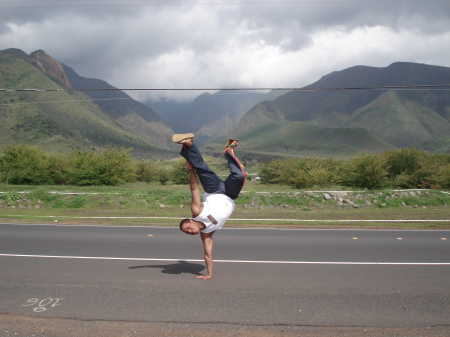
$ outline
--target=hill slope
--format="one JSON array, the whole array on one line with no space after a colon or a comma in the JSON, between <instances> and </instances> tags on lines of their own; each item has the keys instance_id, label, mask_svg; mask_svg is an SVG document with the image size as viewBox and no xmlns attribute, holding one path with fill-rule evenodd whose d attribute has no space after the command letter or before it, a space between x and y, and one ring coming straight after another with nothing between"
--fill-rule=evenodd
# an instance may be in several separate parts
<instances>
[{"instance_id":1,"label":"hill slope","mask_svg":"<svg viewBox=\"0 0 450 337\"><path fill-rule=\"evenodd\" d=\"M233 131L232 136L240 140L239 151L240 158L247 160L255 159L264 161L276 157L288 157L317 156L341 158L349 157L363 151L368 151L378 153L388 150L397 149L392 145L383 141L361 128L342 129L318 127L306 122L299 121L291 122L285 120L283 115L269 110L253 109L244 116L239 124ZM216 154L222 143L205 145L205 152Z\"/></svg>"},{"instance_id":2,"label":"hill slope","mask_svg":"<svg viewBox=\"0 0 450 337\"><path fill-rule=\"evenodd\" d=\"M415 102L407 97L403 92L388 91L384 93L367 105L355 111L345 123L341 127L345 128L350 127L358 127L366 129L376 136L400 147L410 147L411 145L418 144L425 148L427 144L443 141L450 136L450 122L445 118L428 106L419 101Z\"/></svg>"},{"instance_id":3,"label":"hill slope","mask_svg":"<svg viewBox=\"0 0 450 337\"><path fill-rule=\"evenodd\" d=\"M342 132L342 137L346 135L345 144L351 144L356 137L363 137L357 129L364 130L368 136L359 139L354 150L360 149L379 152L390 148L414 146L434 152L450 152L450 90L410 90L406 91L366 90L318 90L316 91L291 91L272 101L262 102L251 109L234 129L229 133L229 137L246 138L251 129L263 129L267 135L278 130L278 123L288 124L296 122L305 122L313 126L326 129L314 129L319 134L328 135L335 132ZM305 88L335 88L418 85L437 85L450 83L450 68L410 63L397 62L385 68L357 66L327 75ZM318 155L327 155L334 144L324 144L325 140L334 141L324 135L322 141L311 135L311 143L308 149L316 148ZM298 141L304 136L290 132L289 139L279 139L278 143L290 143ZM255 136L247 140L254 144L250 150L260 151L262 142ZM306 148L299 146L297 156L305 152ZM296 132L305 132L303 127ZM316 145L322 143L322 148ZM284 133L279 133L281 138Z\"/></svg>"},{"instance_id":4,"label":"hill slope","mask_svg":"<svg viewBox=\"0 0 450 337\"><path fill-rule=\"evenodd\" d=\"M144 104L152 108L176 133L195 132L197 142L202 143L211 141L227 134L254 105L266 100L272 100L287 92L281 91L273 90L266 94L242 91L223 90L213 94L203 94L197 97L192 101L183 101L179 102L163 97L158 101L147 100Z\"/></svg>"},{"instance_id":5,"label":"hill slope","mask_svg":"<svg viewBox=\"0 0 450 337\"><path fill-rule=\"evenodd\" d=\"M37 146L49 152L65 152L77 149L87 150L108 145L112 145L120 147L133 148L134 154L147 155L169 152L168 148L155 142L151 143L129 132L109 116L97 105L93 103L85 94L68 90L62 91L69 88L59 82L58 78L48 75L49 69L48 64L60 64L42 52L34 53L29 56L18 50L5 50L0 53L0 88L12 89L38 88L57 91L27 92L2 92L2 103L0 107L0 134L1 148L24 143ZM40 68L34 65L36 55L39 55ZM64 72L52 73L57 77L66 78Z\"/></svg>"},{"instance_id":6,"label":"hill slope","mask_svg":"<svg viewBox=\"0 0 450 337\"><path fill-rule=\"evenodd\" d=\"M92 91L85 91L84 93L95 100L95 103L101 107L103 111L116 121L121 127L148 142L152 142L167 145L171 144L171 136L173 132L152 109L132 99L125 93L119 90L94 90ZM63 64L62 67L74 89L117 89L104 81L96 79L86 78L79 75L71 68Z\"/></svg>"}]
</instances>

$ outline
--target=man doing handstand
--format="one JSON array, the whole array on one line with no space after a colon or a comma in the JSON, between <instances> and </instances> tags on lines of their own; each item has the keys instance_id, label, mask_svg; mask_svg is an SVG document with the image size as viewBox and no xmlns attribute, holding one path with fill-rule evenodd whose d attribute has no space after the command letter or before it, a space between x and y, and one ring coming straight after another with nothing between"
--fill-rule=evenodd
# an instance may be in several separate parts
<instances>
[{"instance_id":1,"label":"man doing handstand","mask_svg":"<svg viewBox=\"0 0 450 337\"><path fill-rule=\"evenodd\" d=\"M208 274L196 277L205 280L212 278L213 272L213 262L212 253L213 241L212 236L214 232L222 227L234 210L235 206L234 201L238 196L245 182L246 173L243 166L234 154L234 148L238 145L238 140L234 139L230 139L224 149L223 152L228 162L230 173L226 180L220 179L207 165L198 149L194 143L194 134L190 133L186 134L176 134L171 138L174 142L182 145L182 149L180 153L187 161L187 167L190 172L190 188L192 196L191 208L192 218L183 219L180 223L180 230L188 234L194 235L199 233L203 243L204 251L204 258ZM204 201L201 203L200 192L197 177L198 176L203 188L205 192L203 196Z\"/></svg>"}]
</instances>

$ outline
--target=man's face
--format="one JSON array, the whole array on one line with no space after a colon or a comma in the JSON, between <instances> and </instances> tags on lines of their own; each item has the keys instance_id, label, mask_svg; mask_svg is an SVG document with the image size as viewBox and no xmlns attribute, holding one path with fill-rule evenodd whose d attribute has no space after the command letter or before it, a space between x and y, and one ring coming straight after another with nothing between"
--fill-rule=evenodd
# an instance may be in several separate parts
<instances>
[{"instance_id":1,"label":"man's face","mask_svg":"<svg viewBox=\"0 0 450 337\"><path fill-rule=\"evenodd\" d=\"M182 227L182 231L190 235L195 235L199 233L200 229L198 225L195 221L191 220L183 225Z\"/></svg>"}]
</instances>

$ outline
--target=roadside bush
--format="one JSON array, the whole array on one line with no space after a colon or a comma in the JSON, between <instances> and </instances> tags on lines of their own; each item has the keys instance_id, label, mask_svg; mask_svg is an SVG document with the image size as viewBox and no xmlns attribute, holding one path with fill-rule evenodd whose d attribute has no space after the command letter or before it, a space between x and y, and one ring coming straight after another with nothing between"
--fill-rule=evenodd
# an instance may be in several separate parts
<instances>
[{"instance_id":1,"label":"roadside bush","mask_svg":"<svg viewBox=\"0 0 450 337\"><path fill-rule=\"evenodd\" d=\"M283 183L283 172L285 169L284 167L287 160L276 159L269 162L261 163L259 175L262 182L266 184L270 184Z\"/></svg>"},{"instance_id":2,"label":"roadside bush","mask_svg":"<svg viewBox=\"0 0 450 337\"><path fill-rule=\"evenodd\" d=\"M160 169L157 164L147 161L141 161L136 163L136 178L138 181L149 182L155 181L160 178L159 177L159 173Z\"/></svg>"},{"instance_id":3,"label":"roadside bush","mask_svg":"<svg viewBox=\"0 0 450 337\"><path fill-rule=\"evenodd\" d=\"M110 147L106 147L101 153L91 152L87 152L77 151L72 157L72 164L73 168L68 183L80 186L105 185L116 186L132 180L136 177L133 172L132 161L128 153L128 150L120 150Z\"/></svg>"},{"instance_id":4,"label":"roadside bush","mask_svg":"<svg viewBox=\"0 0 450 337\"><path fill-rule=\"evenodd\" d=\"M51 177L55 184L60 185L66 185L70 177L71 168L71 164L68 156L64 156L60 154L54 154L48 156L48 170Z\"/></svg>"},{"instance_id":5,"label":"roadside bush","mask_svg":"<svg viewBox=\"0 0 450 337\"><path fill-rule=\"evenodd\" d=\"M262 181L266 183L279 183L289 185L298 188L307 188L315 186L321 187L334 185L340 181L340 178L338 172L338 162L331 159L311 158L302 158L300 159L295 159L275 160L271 162L263 164L260 174Z\"/></svg>"},{"instance_id":6,"label":"roadside bush","mask_svg":"<svg viewBox=\"0 0 450 337\"><path fill-rule=\"evenodd\" d=\"M432 166L430 175L428 178L430 188L450 188L450 154L437 154L432 157Z\"/></svg>"},{"instance_id":7,"label":"roadside bush","mask_svg":"<svg viewBox=\"0 0 450 337\"><path fill-rule=\"evenodd\" d=\"M173 166L171 172L171 180L176 184L189 184L189 179L190 175L189 170L185 167L187 166L186 161L185 159L179 159Z\"/></svg>"},{"instance_id":8,"label":"roadside bush","mask_svg":"<svg viewBox=\"0 0 450 337\"><path fill-rule=\"evenodd\" d=\"M165 185L169 180L170 176L170 174L168 170L163 168L160 168L158 174L158 179L161 184L161 185Z\"/></svg>"},{"instance_id":9,"label":"roadside bush","mask_svg":"<svg viewBox=\"0 0 450 337\"><path fill-rule=\"evenodd\" d=\"M423 166L424 162L429 161L431 157L428 152L419 150L415 148L407 149L409 148L403 148L403 149L391 151L387 151L382 155L385 159L385 164L387 173L392 177L403 174L411 174L413 173Z\"/></svg>"},{"instance_id":10,"label":"roadside bush","mask_svg":"<svg viewBox=\"0 0 450 337\"><path fill-rule=\"evenodd\" d=\"M434 187L439 187L449 189L450 187L450 164L448 164L438 168L437 172L433 174L430 178L431 181L435 184Z\"/></svg>"},{"instance_id":11,"label":"roadside bush","mask_svg":"<svg viewBox=\"0 0 450 337\"><path fill-rule=\"evenodd\" d=\"M0 178L2 182L17 185L21 184L28 185L33 185L54 184L55 182L51 173L49 161L47 155L38 149L27 145L18 145L20 146L5 148L3 157L0 157Z\"/></svg>"},{"instance_id":12,"label":"roadside bush","mask_svg":"<svg viewBox=\"0 0 450 337\"><path fill-rule=\"evenodd\" d=\"M347 161L343 171L343 183L348 186L371 189L379 189L387 185L388 181L387 177L388 173L385 169L385 162L384 157L373 154L363 153L358 156Z\"/></svg>"},{"instance_id":13,"label":"roadside bush","mask_svg":"<svg viewBox=\"0 0 450 337\"><path fill-rule=\"evenodd\" d=\"M390 151L385 152L382 156L385 161L385 168L393 187L404 188L415 188L419 187L426 188L430 187L429 177L433 174L432 156L426 151L418 150L414 148L409 149L405 148L400 150Z\"/></svg>"}]
</instances>

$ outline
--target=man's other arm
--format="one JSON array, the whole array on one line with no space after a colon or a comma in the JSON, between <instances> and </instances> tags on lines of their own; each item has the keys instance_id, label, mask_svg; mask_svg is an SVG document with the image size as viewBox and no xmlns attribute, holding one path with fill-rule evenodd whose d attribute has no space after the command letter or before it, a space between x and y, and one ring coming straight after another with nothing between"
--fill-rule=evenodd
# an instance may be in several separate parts
<instances>
[{"instance_id":1,"label":"man's other arm","mask_svg":"<svg viewBox=\"0 0 450 337\"><path fill-rule=\"evenodd\" d=\"M194 168L192 166L188 161L187 163L187 168L189 169L190 175L190 187L192 198L191 206L191 210L193 217L196 217L202 212L203 208L203 204L201 201L200 192L197 178L195 172Z\"/></svg>"}]
</instances>

